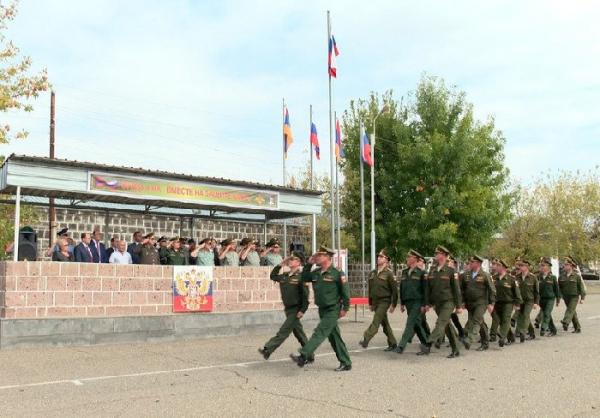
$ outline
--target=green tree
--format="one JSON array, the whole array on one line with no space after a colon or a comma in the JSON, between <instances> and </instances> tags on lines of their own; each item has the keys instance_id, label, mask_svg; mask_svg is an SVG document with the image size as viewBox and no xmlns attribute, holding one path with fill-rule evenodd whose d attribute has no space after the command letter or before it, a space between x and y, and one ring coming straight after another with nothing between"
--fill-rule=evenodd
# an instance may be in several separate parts
<instances>
[{"instance_id":1,"label":"green tree","mask_svg":"<svg viewBox=\"0 0 600 418\"><path fill-rule=\"evenodd\" d=\"M363 121L368 132L373 131L372 121L382 107L389 109L377 119L377 134L375 156L376 229L378 247L386 247L397 261L411 248L430 255L437 244L447 245L456 255L464 256L481 250L509 218L512 197L507 191L507 170L504 165L504 138L496 128L492 118L482 122L475 119L472 105L466 101L465 93L448 88L441 79L424 76L413 94L398 102L390 90L381 97L373 93L369 99L351 103L344 115L347 157L343 164L344 182L343 215L347 219L346 228L354 236L360 236L359 149L359 123ZM368 166L365 166L366 216L370 218L369 192L370 182Z\"/></svg>"},{"instance_id":2,"label":"green tree","mask_svg":"<svg viewBox=\"0 0 600 418\"><path fill-rule=\"evenodd\" d=\"M15 1L6 6L0 4L0 111L5 112L13 110L23 110L28 112L33 110L29 100L38 97L40 91L46 91L49 87L47 75L45 70L37 74L30 74L32 62L31 57L19 57L19 50L12 42L7 39L5 34L9 23L14 19L17 13L17 2ZM0 127L0 143L7 143L13 138L21 139L27 137L27 132L23 130L17 132L14 136L10 134L11 126L3 123Z\"/></svg>"}]
</instances>

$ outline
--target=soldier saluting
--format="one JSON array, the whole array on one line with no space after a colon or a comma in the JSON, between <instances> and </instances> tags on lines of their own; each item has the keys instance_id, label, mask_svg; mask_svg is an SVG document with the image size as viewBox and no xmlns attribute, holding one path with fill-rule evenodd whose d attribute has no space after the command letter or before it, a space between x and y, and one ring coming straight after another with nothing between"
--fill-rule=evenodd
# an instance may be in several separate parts
<instances>
[{"instance_id":1,"label":"soldier saluting","mask_svg":"<svg viewBox=\"0 0 600 418\"><path fill-rule=\"evenodd\" d=\"M349 308L349 290L348 281L344 273L333 266L332 261L334 251L326 247L321 246L317 252L310 257L302 272L302 281L307 282L312 282L316 306L318 306L320 321L309 340L299 351L299 355L290 354L291 359L301 368L314 357L314 352L324 340L328 339L341 365L334 371L351 371L352 365L347 348L341 336L337 320L345 316ZM313 271L313 265L319 266Z\"/></svg>"}]
</instances>

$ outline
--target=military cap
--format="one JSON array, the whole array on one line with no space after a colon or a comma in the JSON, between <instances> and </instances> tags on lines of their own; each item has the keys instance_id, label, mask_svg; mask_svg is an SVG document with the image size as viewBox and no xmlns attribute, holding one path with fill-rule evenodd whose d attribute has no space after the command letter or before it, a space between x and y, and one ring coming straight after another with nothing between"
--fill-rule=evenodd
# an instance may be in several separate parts
<instances>
[{"instance_id":1,"label":"military cap","mask_svg":"<svg viewBox=\"0 0 600 418\"><path fill-rule=\"evenodd\" d=\"M187 238L183 237L180 237L179 240L182 244L185 244L187 242Z\"/></svg>"},{"instance_id":2,"label":"military cap","mask_svg":"<svg viewBox=\"0 0 600 418\"><path fill-rule=\"evenodd\" d=\"M569 264L575 267L577 267L578 263L576 262L575 258L571 256L567 256L565 259L564 263L567 264Z\"/></svg>"},{"instance_id":3,"label":"military cap","mask_svg":"<svg viewBox=\"0 0 600 418\"><path fill-rule=\"evenodd\" d=\"M290 256L291 258L295 258L299 260L303 265L305 262L305 256L303 252L299 251L293 251Z\"/></svg>"},{"instance_id":4,"label":"military cap","mask_svg":"<svg viewBox=\"0 0 600 418\"><path fill-rule=\"evenodd\" d=\"M415 250L412 249L408 251L407 255L409 256L413 256L417 258L418 259L424 259L424 258L420 253Z\"/></svg>"},{"instance_id":5,"label":"military cap","mask_svg":"<svg viewBox=\"0 0 600 418\"><path fill-rule=\"evenodd\" d=\"M180 238L178 237L174 237L168 240L171 242L180 241Z\"/></svg>"},{"instance_id":6,"label":"military cap","mask_svg":"<svg viewBox=\"0 0 600 418\"><path fill-rule=\"evenodd\" d=\"M233 241L235 240L228 238L223 240L222 240L220 244L221 244L222 248L223 247L227 246L235 242Z\"/></svg>"},{"instance_id":7,"label":"military cap","mask_svg":"<svg viewBox=\"0 0 600 418\"><path fill-rule=\"evenodd\" d=\"M187 240L187 244L189 245L194 244L196 243L194 239L192 238L191 238Z\"/></svg>"},{"instance_id":8,"label":"military cap","mask_svg":"<svg viewBox=\"0 0 600 418\"><path fill-rule=\"evenodd\" d=\"M471 261L482 263L484 262L482 261L484 261L482 257L478 255L473 255L470 260Z\"/></svg>"},{"instance_id":9,"label":"military cap","mask_svg":"<svg viewBox=\"0 0 600 418\"><path fill-rule=\"evenodd\" d=\"M541 257L539 263L541 264L545 264L551 267L552 265L551 259L548 257Z\"/></svg>"},{"instance_id":10,"label":"military cap","mask_svg":"<svg viewBox=\"0 0 600 418\"><path fill-rule=\"evenodd\" d=\"M378 252L378 256L380 256L384 257L389 261L391 260L390 256L387 254L387 250L385 249L381 249L379 253Z\"/></svg>"},{"instance_id":11,"label":"military cap","mask_svg":"<svg viewBox=\"0 0 600 418\"><path fill-rule=\"evenodd\" d=\"M165 242L167 241L167 237L165 236L161 236L158 240L159 244L161 242Z\"/></svg>"},{"instance_id":12,"label":"military cap","mask_svg":"<svg viewBox=\"0 0 600 418\"><path fill-rule=\"evenodd\" d=\"M331 256L335 255L335 251L325 246L320 246L318 250L317 249L317 254L322 254L327 255L331 257Z\"/></svg>"},{"instance_id":13,"label":"military cap","mask_svg":"<svg viewBox=\"0 0 600 418\"><path fill-rule=\"evenodd\" d=\"M253 239L246 237L247 238L243 238L240 243L241 246L245 246L253 242Z\"/></svg>"},{"instance_id":14,"label":"military cap","mask_svg":"<svg viewBox=\"0 0 600 418\"><path fill-rule=\"evenodd\" d=\"M509 268L508 264L503 260L501 259L497 259L495 260L497 264L502 265L503 267L508 269Z\"/></svg>"},{"instance_id":15,"label":"military cap","mask_svg":"<svg viewBox=\"0 0 600 418\"><path fill-rule=\"evenodd\" d=\"M451 254L449 254L448 257L448 259L456 263L457 261L455 257Z\"/></svg>"},{"instance_id":16,"label":"military cap","mask_svg":"<svg viewBox=\"0 0 600 418\"><path fill-rule=\"evenodd\" d=\"M520 264L524 264L530 266L531 266L531 265L530 261L524 258L520 258L517 263Z\"/></svg>"},{"instance_id":17,"label":"military cap","mask_svg":"<svg viewBox=\"0 0 600 418\"><path fill-rule=\"evenodd\" d=\"M443 253L447 255L450 255L450 251L445 247L440 245L438 245L435 249L434 253Z\"/></svg>"},{"instance_id":18,"label":"military cap","mask_svg":"<svg viewBox=\"0 0 600 418\"><path fill-rule=\"evenodd\" d=\"M206 238L202 239L199 243L199 245L202 245L208 242L210 242L213 240L210 238Z\"/></svg>"},{"instance_id":19,"label":"military cap","mask_svg":"<svg viewBox=\"0 0 600 418\"><path fill-rule=\"evenodd\" d=\"M266 246L267 248L272 247L276 245L281 246L279 239L275 238L273 238L267 242Z\"/></svg>"},{"instance_id":20,"label":"military cap","mask_svg":"<svg viewBox=\"0 0 600 418\"><path fill-rule=\"evenodd\" d=\"M66 235L68 232L68 228L66 227L64 228L63 228L59 231L58 231L57 235L60 236Z\"/></svg>"},{"instance_id":21,"label":"military cap","mask_svg":"<svg viewBox=\"0 0 600 418\"><path fill-rule=\"evenodd\" d=\"M144 239L150 239L154 238L154 233L153 232L146 234L144 237Z\"/></svg>"}]
</instances>

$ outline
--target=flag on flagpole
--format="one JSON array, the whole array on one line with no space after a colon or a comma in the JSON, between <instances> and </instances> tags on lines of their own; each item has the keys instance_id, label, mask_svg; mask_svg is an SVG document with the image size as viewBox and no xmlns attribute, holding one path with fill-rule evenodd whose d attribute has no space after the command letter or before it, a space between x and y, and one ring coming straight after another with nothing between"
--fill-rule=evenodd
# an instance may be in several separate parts
<instances>
[{"instance_id":1,"label":"flag on flagpole","mask_svg":"<svg viewBox=\"0 0 600 418\"><path fill-rule=\"evenodd\" d=\"M338 162L341 158L345 158L345 154L344 149L342 142L342 137L340 125L338 119L336 119L335 134L336 155L336 159Z\"/></svg>"},{"instance_id":2,"label":"flag on flagpole","mask_svg":"<svg viewBox=\"0 0 600 418\"><path fill-rule=\"evenodd\" d=\"M283 136L284 157L287 159L287 153L289 148L293 142L293 137L290 123L288 110L286 105L284 112Z\"/></svg>"},{"instance_id":3,"label":"flag on flagpole","mask_svg":"<svg viewBox=\"0 0 600 418\"><path fill-rule=\"evenodd\" d=\"M320 150L318 137L316 125L313 123L311 123L311 127L310 140L311 143L314 148L315 154L317 159L320 160Z\"/></svg>"},{"instance_id":4,"label":"flag on flagpole","mask_svg":"<svg viewBox=\"0 0 600 418\"><path fill-rule=\"evenodd\" d=\"M373 164L371 152L371 148L368 136L366 132L361 125L361 130L360 134L361 138L361 153L362 161L370 166L374 165Z\"/></svg>"},{"instance_id":5,"label":"flag on flagpole","mask_svg":"<svg viewBox=\"0 0 600 418\"><path fill-rule=\"evenodd\" d=\"M335 60L339 53L334 36L332 34L329 40L328 55L328 64L329 76L336 78L337 74L337 68Z\"/></svg>"}]
</instances>

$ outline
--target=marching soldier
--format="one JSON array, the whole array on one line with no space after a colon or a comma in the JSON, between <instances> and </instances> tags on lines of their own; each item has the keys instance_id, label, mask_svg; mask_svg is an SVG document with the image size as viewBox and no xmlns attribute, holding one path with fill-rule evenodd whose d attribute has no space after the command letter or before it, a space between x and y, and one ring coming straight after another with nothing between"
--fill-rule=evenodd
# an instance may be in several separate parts
<instances>
[{"instance_id":1,"label":"marching soldier","mask_svg":"<svg viewBox=\"0 0 600 418\"><path fill-rule=\"evenodd\" d=\"M256 240L249 238L244 238L240 243L242 249L239 254L239 258L242 266L260 266L261 262L260 257L256 249L258 243Z\"/></svg>"},{"instance_id":2,"label":"marching soldier","mask_svg":"<svg viewBox=\"0 0 600 418\"><path fill-rule=\"evenodd\" d=\"M540 325L541 323L540 335L544 336L548 330L549 332L548 336L553 336L557 334L557 329L552 318L552 313L554 305L558 306L560 301L560 292L557 278L550 271L552 264L550 258L543 257L540 261L540 272L538 278L539 282L540 302Z\"/></svg>"},{"instance_id":3,"label":"marching soldier","mask_svg":"<svg viewBox=\"0 0 600 418\"><path fill-rule=\"evenodd\" d=\"M435 251L435 258L437 262L437 266L432 268L427 278L428 282L425 295L426 309L434 308L438 316L435 327L429 336L427 344L421 344L421 350L417 355L426 355L430 353L432 343L438 341L445 332L451 344L452 351L448 358L454 358L460 355L457 342L457 336L452 325L450 323L450 316L455 310L459 315L462 311L461 304L461 295L458 281L455 275L455 270L448 266L448 260L449 250L442 246L438 246Z\"/></svg>"},{"instance_id":4,"label":"marching soldier","mask_svg":"<svg viewBox=\"0 0 600 418\"><path fill-rule=\"evenodd\" d=\"M274 267L269 278L279 284L286 319L275 336L268 341L264 346L258 350L265 360L268 360L271 354L293 333L303 348L308 340L300 321L307 309L309 304L308 295L309 297L308 283L304 283L301 276L304 259L304 255L299 252L293 252L291 256L282 261L280 265Z\"/></svg>"},{"instance_id":5,"label":"marching soldier","mask_svg":"<svg viewBox=\"0 0 600 418\"><path fill-rule=\"evenodd\" d=\"M570 323L573 322L574 329L574 333L581 333L581 326L578 320L576 309L578 303L582 304L586 295L585 285L580 274L576 270L577 264L572 257L566 257L564 264L564 272L560 275L559 280L560 291L563 297L566 307L565 315L561 322L565 331L567 331Z\"/></svg>"},{"instance_id":6,"label":"marching soldier","mask_svg":"<svg viewBox=\"0 0 600 418\"><path fill-rule=\"evenodd\" d=\"M459 338L462 342L465 337L465 331L456 312L451 313L451 320L458 333ZM448 265L452 268L458 273L458 267L457 260L450 254L448 260ZM459 286L462 282L462 277L456 273L455 273L459 281ZM465 268L465 273L466 275L467 268Z\"/></svg>"},{"instance_id":7,"label":"marching soldier","mask_svg":"<svg viewBox=\"0 0 600 418\"><path fill-rule=\"evenodd\" d=\"M532 309L537 308L539 304L539 285L538 278L529 271L531 263L525 259L521 259L519 263L519 273L517 276L523 302L519 311L517 323L517 329L516 333L519 337L521 343L525 342L525 332L528 332L529 336L528 339L535 339L535 331L530 318Z\"/></svg>"},{"instance_id":8,"label":"marching soldier","mask_svg":"<svg viewBox=\"0 0 600 418\"><path fill-rule=\"evenodd\" d=\"M468 314L468 321L465 327L467 334L463 342L464 346L468 350L473 342L474 337L477 333L481 335L481 345L476 351L483 351L489 349L489 337L487 327L484 321L484 315L486 310L491 313L493 310L496 297L494 285L489 274L481 270L481 265L484 259L477 255L473 255L470 261L470 265L469 272L464 275L461 284L461 289Z\"/></svg>"},{"instance_id":9,"label":"marching soldier","mask_svg":"<svg viewBox=\"0 0 600 418\"><path fill-rule=\"evenodd\" d=\"M518 282L515 277L511 276L508 272L508 265L505 261L498 259L496 265L497 278L495 282L496 292L496 300L494 312L497 313L499 325L498 330L498 334L499 338L498 343L501 348L507 343L512 343L511 339L507 340L511 331L511 317L513 309L519 310L523 302L522 300Z\"/></svg>"},{"instance_id":10,"label":"marching soldier","mask_svg":"<svg viewBox=\"0 0 600 418\"><path fill-rule=\"evenodd\" d=\"M281 249L281 245L280 241L276 238L272 238L266 245L265 249L261 254L261 265L266 266L275 266L280 264L282 260L282 257L280 253Z\"/></svg>"},{"instance_id":11,"label":"marching soldier","mask_svg":"<svg viewBox=\"0 0 600 418\"><path fill-rule=\"evenodd\" d=\"M364 332L363 338L359 343L363 348L367 348L370 340L374 337L381 325L387 338L388 346L384 351L392 351L398 346L388 318L388 312L393 313L397 305L398 299L398 287L393 273L389 265L391 259L383 249L378 253L377 262L377 269L371 271L368 281L369 308L374 314L372 322L368 328Z\"/></svg>"},{"instance_id":12,"label":"marching soldier","mask_svg":"<svg viewBox=\"0 0 600 418\"><path fill-rule=\"evenodd\" d=\"M220 265L225 266L239 266L239 256L236 250L236 244L235 240L227 238L221 242L221 249L219 255Z\"/></svg>"},{"instance_id":13,"label":"marching soldier","mask_svg":"<svg viewBox=\"0 0 600 418\"><path fill-rule=\"evenodd\" d=\"M321 246L317 253L310 257L302 272L302 281L307 282L312 282L315 300L319 310L320 321L309 340L299 351L299 355L290 354L291 359L301 368L310 361L319 345L327 338L335 352L340 365L335 371L351 371L352 363L346 346L341 336L337 321L345 316L349 308L349 287L346 275L333 266L332 261L334 251L326 247ZM312 271L314 264L318 266L317 270Z\"/></svg>"},{"instance_id":14,"label":"marching soldier","mask_svg":"<svg viewBox=\"0 0 600 418\"><path fill-rule=\"evenodd\" d=\"M490 335L489 341L494 343L497 339L499 323L499 319L498 314L496 309L494 309L491 314L492 320L491 325L489 328L489 337ZM498 274L498 259L494 258L491 261L491 279L495 287Z\"/></svg>"},{"instance_id":15,"label":"marching soldier","mask_svg":"<svg viewBox=\"0 0 600 418\"><path fill-rule=\"evenodd\" d=\"M418 267L419 259L423 258L421 254L414 250L410 250L407 255L406 262L408 267L401 272L400 277L400 290L401 312L407 311L407 315L406 325L400 341L397 347L394 351L400 354L403 353L406 346L416 333L422 345L427 344L427 339L428 335L423 325L423 317L425 309L425 288L427 285L426 272Z\"/></svg>"}]
</instances>

